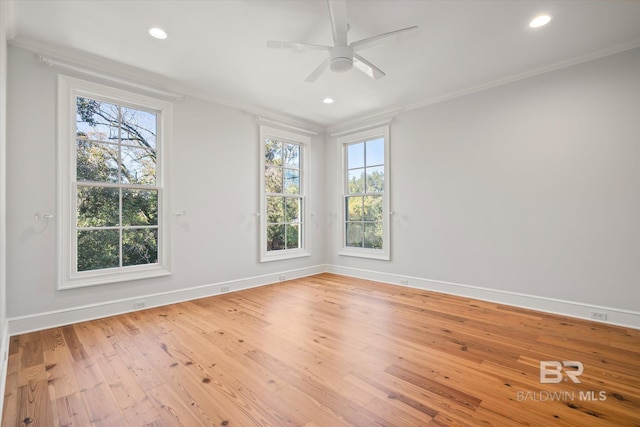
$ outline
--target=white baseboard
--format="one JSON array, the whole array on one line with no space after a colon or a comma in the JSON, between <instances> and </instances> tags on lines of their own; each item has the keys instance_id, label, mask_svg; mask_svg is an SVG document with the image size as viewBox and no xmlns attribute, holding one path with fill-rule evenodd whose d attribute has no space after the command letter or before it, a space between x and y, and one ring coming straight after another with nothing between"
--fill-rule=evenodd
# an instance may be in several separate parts
<instances>
[{"instance_id":1,"label":"white baseboard","mask_svg":"<svg viewBox=\"0 0 640 427\"><path fill-rule=\"evenodd\" d=\"M326 265L327 272L403 286L455 295L529 309L571 317L594 321L589 315L593 311L606 314L606 320L598 320L598 322L637 329L640 329L640 312L613 308L531 295L467 285L421 278L334 265Z\"/></svg>"},{"instance_id":2,"label":"white baseboard","mask_svg":"<svg viewBox=\"0 0 640 427\"><path fill-rule=\"evenodd\" d=\"M595 311L606 314L607 318L603 323L640 329L640 312L619 309L518 293L447 282L334 265L317 265L309 267L178 290L123 299L18 317L9 318L3 332L1 352L8 350L8 340L9 336L135 311L133 304L138 301L145 301L145 308L161 306L221 294L222 286L229 286L230 292L262 286L279 282L281 276L286 276L287 280L310 276L324 272L328 272L398 285L455 295L583 319L590 320L590 312ZM6 369L6 360L2 360L2 369ZM0 357L4 358L4 353L0 353Z\"/></svg>"},{"instance_id":3,"label":"white baseboard","mask_svg":"<svg viewBox=\"0 0 640 427\"><path fill-rule=\"evenodd\" d=\"M115 315L135 311L143 308L134 308L134 302L145 301L145 308L156 307L246 289L267 285L282 281L281 277L285 276L287 280L299 278L321 273L326 271L325 265L318 265L309 267L229 281L160 293L138 296L134 298L115 300L94 304L35 314L9 318L7 336L21 334ZM222 286L229 286L229 291L222 292Z\"/></svg>"},{"instance_id":4,"label":"white baseboard","mask_svg":"<svg viewBox=\"0 0 640 427\"><path fill-rule=\"evenodd\" d=\"M0 399L0 419L2 416L3 412L3 407L7 373L8 361L9 340L8 325L7 321L3 321L3 324L0 324L0 396L2 396L2 399Z\"/></svg>"}]
</instances>

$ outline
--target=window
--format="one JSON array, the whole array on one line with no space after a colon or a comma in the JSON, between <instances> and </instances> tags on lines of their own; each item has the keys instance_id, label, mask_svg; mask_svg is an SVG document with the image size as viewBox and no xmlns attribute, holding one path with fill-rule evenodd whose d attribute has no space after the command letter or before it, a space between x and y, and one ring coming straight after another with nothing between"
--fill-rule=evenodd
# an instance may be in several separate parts
<instances>
[{"instance_id":1,"label":"window","mask_svg":"<svg viewBox=\"0 0 640 427\"><path fill-rule=\"evenodd\" d=\"M341 246L340 254L388 260L390 256L389 245L389 185L388 162L389 128L386 126L338 138L343 167L341 172L342 224L340 236Z\"/></svg>"},{"instance_id":2,"label":"window","mask_svg":"<svg viewBox=\"0 0 640 427\"><path fill-rule=\"evenodd\" d=\"M151 277L168 274L168 256L165 243L169 232L165 224L166 174L162 167L162 156L166 154L170 103L64 76L60 76L60 191L62 203L60 208L61 226L61 277L60 288L69 288Z\"/></svg>"},{"instance_id":3,"label":"window","mask_svg":"<svg viewBox=\"0 0 640 427\"><path fill-rule=\"evenodd\" d=\"M310 138L280 130L261 126L261 237L261 261L267 261L291 258L309 255L306 243L307 210L306 201L307 146Z\"/></svg>"}]
</instances>

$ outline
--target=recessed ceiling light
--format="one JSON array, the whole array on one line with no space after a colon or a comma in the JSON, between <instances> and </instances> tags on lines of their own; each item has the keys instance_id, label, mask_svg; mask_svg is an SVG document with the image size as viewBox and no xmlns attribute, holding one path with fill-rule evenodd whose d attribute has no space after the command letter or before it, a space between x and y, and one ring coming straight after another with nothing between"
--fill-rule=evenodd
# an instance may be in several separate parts
<instances>
[{"instance_id":1,"label":"recessed ceiling light","mask_svg":"<svg viewBox=\"0 0 640 427\"><path fill-rule=\"evenodd\" d=\"M326 98L324 98L322 102L325 104L331 104L335 101L332 98L328 97Z\"/></svg>"},{"instance_id":2,"label":"recessed ceiling light","mask_svg":"<svg viewBox=\"0 0 640 427\"><path fill-rule=\"evenodd\" d=\"M154 27L149 29L149 34L153 37L157 39L161 39L162 40L167 38L167 33L163 30L162 29L157 27Z\"/></svg>"},{"instance_id":3,"label":"recessed ceiling light","mask_svg":"<svg viewBox=\"0 0 640 427\"><path fill-rule=\"evenodd\" d=\"M530 21L529 26L532 28L536 28L541 27L547 24L551 21L551 16L547 15L539 15Z\"/></svg>"}]
</instances>

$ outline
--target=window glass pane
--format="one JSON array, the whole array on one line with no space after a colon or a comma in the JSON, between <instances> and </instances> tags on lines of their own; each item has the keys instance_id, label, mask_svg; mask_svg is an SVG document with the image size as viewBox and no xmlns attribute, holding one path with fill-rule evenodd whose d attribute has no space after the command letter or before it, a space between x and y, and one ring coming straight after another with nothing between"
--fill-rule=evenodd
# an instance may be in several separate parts
<instances>
[{"instance_id":1,"label":"window glass pane","mask_svg":"<svg viewBox=\"0 0 640 427\"><path fill-rule=\"evenodd\" d=\"M300 222L301 214L301 198L295 198L287 197L285 203L285 222L289 223L294 222Z\"/></svg>"},{"instance_id":2,"label":"window glass pane","mask_svg":"<svg viewBox=\"0 0 640 427\"><path fill-rule=\"evenodd\" d=\"M123 230L123 245L122 249L123 255L123 266L128 266L158 263L158 231L155 227L150 229L127 229Z\"/></svg>"},{"instance_id":3,"label":"window glass pane","mask_svg":"<svg viewBox=\"0 0 640 427\"><path fill-rule=\"evenodd\" d=\"M346 246L351 247L363 247L363 227L361 223L346 223Z\"/></svg>"},{"instance_id":4,"label":"window glass pane","mask_svg":"<svg viewBox=\"0 0 640 427\"><path fill-rule=\"evenodd\" d=\"M284 223L284 197L271 196L267 196L267 223Z\"/></svg>"},{"instance_id":5,"label":"window glass pane","mask_svg":"<svg viewBox=\"0 0 640 427\"><path fill-rule=\"evenodd\" d=\"M383 201L382 196L364 196L364 221L382 221L382 213Z\"/></svg>"},{"instance_id":6,"label":"window glass pane","mask_svg":"<svg viewBox=\"0 0 640 427\"><path fill-rule=\"evenodd\" d=\"M347 168L349 169L360 168L364 167L364 143L358 143L354 144L347 145Z\"/></svg>"},{"instance_id":7,"label":"window glass pane","mask_svg":"<svg viewBox=\"0 0 640 427\"><path fill-rule=\"evenodd\" d=\"M363 221L363 197L346 197L346 213L347 221Z\"/></svg>"},{"instance_id":8,"label":"window glass pane","mask_svg":"<svg viewBox=\"0 0 640 427\"><path fill-rule=\"evenodd\" d=\"M352 194L365 193L365 186L364 182L365 176L365 168L360 169L348 170L348 193Z\"/></svg>"},{"instance_id":9,"label":"window glass pane","mask_svg":"<svg viewBox=\"0 0 640 427\"><path fill-rule=\"evenodd\" d=\"M119 138L119 113L117 105L81 97L76 97L76 137L92 139L100 141L108 141L117 142Z\"/></svg>"},{"instance_id":10,"label":"window glass pane","mask_svg":"<svg viewBox=\"0 0 640 427\"><path fill-rule=\"evenodd\" d=\"M265 160L268 165L282 166L282 145L279 141L271 139L265 139Z\"/></svg>"},{"instance_id":11,"label":"window glass pane","mask_svg":"<svg viewBox=\"0 0 640 427\"><path fill-rule=\"evenodd\" d=\"M375 192L384 192L384 166L378 166L376 167L368 167L366 170L366 192L370 193Z\"/></svg>"},{"instance_id":12,"label":"window glass pane","mask_svg":"<svg viewBox=\"0 0 640 427\"><path fill-rule=\"evenodd\" d=\"M77 261L77 267L78 271L84 271L101 269L119 267L119 234L118 230L82 230L78 232L77 241L78 254Z\"/></svg>"},{"instance_id":13,"label":"window glass pane","mask_svg":"<svg viewBox=\"0 0 640 427\"><path fill-rule=\"evenodd\" d=\"M280 250L285 249L285 227L282 223L278 225L269 225L267 228L267 251Z\"/></svg>"},{"instance_id":14,"label":"window glass pane","mask_svg":"<svg viewBox=\"0 0 640 427\"><path fill-rule=\"evenodd\" d=\"M282 193L283 185L283 172L282 168L278 167L271 167L267 166L265 169L265 193Z\"/></svg>"},{"instance_id":15,"label":"window glass pane","mask_svg":"<svg viewBox=\"0 0 640 427\"><path fill-rule=\"evenodd\" d=\"M121 155L122 159L121 170L121 182L126 183L148 185L155 185L156 179L155 169L156 167L156 155L155 151L133 147L121 146Z\"/></svg>"},{"instance_id":16,"label":"window glass pane","mask_svg":"<svg viewBox=\"0 0 640 427\"><path fill-rule=\"evenodd\" d=\"M90 227L96 227L117 226L119 223L119 189L115 188L78 186L77 191L77 225L79 228Z\"/></svg>"},{"instance_id":17,"label":"window glass pane","mask_svg":"<svg viewBox=\"0 0 640 427\"><path fill-rule=\"evenodd\" d=\"M154 190L123 189L122 204L122 220L124 226L158 225L158 191Z\"/></svg>"},{"instance_id":18,"label":"window glass pane","mask_svg":"<svg viewBox=\"0 0 640 427\"><path fill-rule=\"evenodd\" d=\"M291 168L300 169L300 146L296 144L284 144L284 166Z\"/></svg>"},{"instance_id":19,"label":"window glass pane","mask_svg":"<svg viewBox=\"0 0 640 427\"><path fill-rule=\"evenodd\" d=\"M384 165L384 138L377 138L379 139L371 140L366 142L366 165L369 166Z\"/></svg>"},{"instance_id":20,"label":"window glass pane","mask_svg":"<svg viewBox=\"0 0 640 427\"><path fill-rule=\"evenodd\" d=\"M289 194L300 194L300 170L284 169L284 193Z\"/></svg>"},{"instance_id":21,"label":"window glass pane","mask_svg":"<svg viewBox=\"0 0 640 427\"><path fill-rule=\"evenodd\" d=\"M121 122L121 140L123 144L129 144L147 148L156 148L157 118L156 114L130 108L122 107L121 110L122 117Z\"/></svg>"},{"instance_id":22,"label":"window glass pane","mask_svg":"<svg viewBox=\"0 0 640 427\"><path fill-rule=\"evenodd\" d=\"M118 162L117 164L118 154L118 149L117 145L96 143L85 140L76 140L76 175L78 181L107 182L113 183L117 182Z\"/></svg>"},{"instance_id":23,"label":"window glass pane","mask_svg":"<svg viewBox=\"0 0 640 427\"><path fill-rule=\"evenodd\" d=\"M291 225L286 225L286 245L287 249L293 249L301 247L300 242L300 224L293 224Z\"/></svg>"},{"instance_id":24,"label":"window glass pane","mask_svg":"<svg viewBox=\"0 0 640 427\"><path fill-rule=\"evenodd\" d=\"M367 248L378 249L382 249L382 223L364 223L364 247Z\"/></svg>"}]
</instances>

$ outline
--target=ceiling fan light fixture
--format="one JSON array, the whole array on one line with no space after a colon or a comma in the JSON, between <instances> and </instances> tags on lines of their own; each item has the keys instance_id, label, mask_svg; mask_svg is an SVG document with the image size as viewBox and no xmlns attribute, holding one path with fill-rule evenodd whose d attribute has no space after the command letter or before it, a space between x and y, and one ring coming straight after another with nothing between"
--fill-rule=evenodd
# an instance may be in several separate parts
<instances>
[{"instance_id":1,"label":"ceiling fan light fixture","mask_svg":"<svg viewBox=\"0 0 640 427\"><path fill-rule=\"evenodd\" d=\"M330 64L330 68L332 71L340 73L345 72L351 70L353 66L353 62L350 58L346 58L340 57L341 58L336 58L332 60Z\"/></svg>"},{"instance_id":2,"label":"ceiling fan light fixture","mask_svg":"<svg viewBox=\"0 0 640 427\"><path fill-rule=\"evenodd\" d=\"M334 46L330 51L330 69L335 72L339 73L348 71L353 68L353 49L348 46Z\"/></svg>"}]
</instances>

